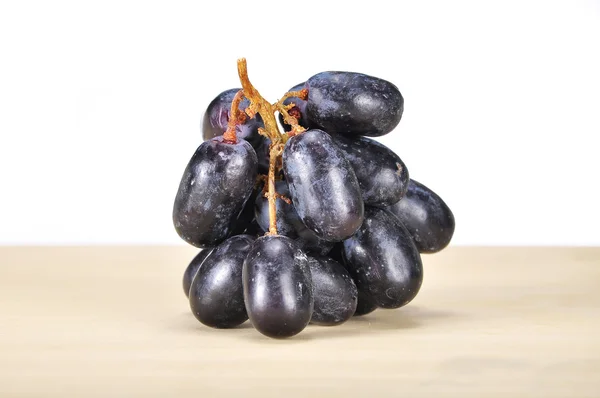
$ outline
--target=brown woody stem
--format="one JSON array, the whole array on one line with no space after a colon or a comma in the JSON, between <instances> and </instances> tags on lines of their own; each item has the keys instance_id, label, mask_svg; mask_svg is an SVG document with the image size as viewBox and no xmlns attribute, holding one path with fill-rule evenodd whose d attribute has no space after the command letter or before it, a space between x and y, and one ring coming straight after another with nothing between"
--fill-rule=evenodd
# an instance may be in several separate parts
<instances>
[{"instance_id":1,"label":"brown woody stem","mask_svg":"<svg viewBox=\"0 0 600 398\"><path fill-rule=\"evenodd\" d=\"M236 126L238 124L244 123L246 117L245 114L239 111L239 106L244 96L244 90L239 90L233 98L231 107L229 120L227 129L223 135L223 141L231 143L237 143Z\"/></svg>"},{"instance_id":2,"label":"brown woody stem","mask_svg":"<svg viewBox=\"0 0 600 398\"><path fill-rule=\"evenodd\" d=\"M246 59L242 58L237 61L238 73L243 89L244 95L250 102L250 106L247 112L251 117L256 113L260 114L264 123L266 132L273 145L285 141L285 137L279 132L277 122L274 115L276 108L265 99L262 96L251 83L248 76Z\"/></svg>"},{"instance_id":3,"label":"brown woody stem","mask_svg":"<svg viewBox=\"0 0 600 398\"><path fill-rule=\"evenodd\" d=\"M276 216L276 201L277 195L275 189L275 177L276 165L278 157L282 155L283 149L283 144L279 143L271 146L269 163L268 186L269 217L269 235L277 235Z\"/></svg>"},{"instance_id":4,"label":"brown woody stem","mask_svg":"<svg viewBox=\"0 0 600 398\"><path fill-rule=\"evenodd\" d=\"M306 100L308 96L308 91L306 88L298 91L291 91L286 93L274 106L280 112L283 117L285 123L291 126L291 131L289 132L289 136L297 135L307 130L298 124L298 119L294 116L291 115L288 111L293 108L295 104L284 105L284 101L290 98L296 97L302 100Z\"/></svg>"},{"instance_id":5,"label":"brown woody stem","mask_svg":"<svg viewBox=\"0 0 600 398\"><path fill-rule=\"evenodd\" d=\"M281 155L283 151L283 145L287 139L287 135L282 135L279 130L275 116L276 107L265 100L252 84L248 78L247 65L245 58L241 58L237 62L238 73L243 90L244 95L250 102L250 106L245 110L249 117L254 117L256 113L260 114L265 127L261 130L261 134L266 135L271 141L269 156L268 190L269 212L269 235L277 235L276 218L276 203L275 180L275 173L278 159Z\"/></svg>"}]
</instances>

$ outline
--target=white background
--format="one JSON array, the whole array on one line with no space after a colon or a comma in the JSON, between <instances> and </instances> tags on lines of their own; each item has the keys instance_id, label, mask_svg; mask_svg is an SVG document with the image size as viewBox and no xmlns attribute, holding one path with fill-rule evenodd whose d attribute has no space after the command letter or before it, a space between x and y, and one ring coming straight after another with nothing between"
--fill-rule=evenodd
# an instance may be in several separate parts
<instances>
[{"instance_id":1,"label":"white background","mask_svg":"<svg viewBox=\"0 0 600 398\"><path fill-rule=\"evenodd\" d=\"M404 159L412 177L437 191L453 209L457 222L453 245L599 245L598 135L600 131L600 2L591 0L537 1L424 1L396 2L371 0L367 2L286 1L208 2L95 1L61 2L4 1L0 5L0 244L182 244L170 223L172 204L183 168L201 141L200 118L208 103L222 90L237 87L236 58L247 57L251 79L265 97L275 101L289 88L322 70L361 71L396 83L405 98L405 114L397 130L382 139Z\"/></svg>"}]
</instances>

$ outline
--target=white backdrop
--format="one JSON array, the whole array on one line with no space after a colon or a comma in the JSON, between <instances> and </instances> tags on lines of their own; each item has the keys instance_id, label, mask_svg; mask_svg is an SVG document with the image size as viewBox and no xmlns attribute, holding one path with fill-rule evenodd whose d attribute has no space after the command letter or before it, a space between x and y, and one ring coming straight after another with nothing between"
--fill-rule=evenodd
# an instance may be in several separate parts
<instances>
[{"instance_id":1,"label":"white backdrop","mask_svg":"<svg viewBox=\"0 0 600 398\"><path fill-rule=\"evenodd\" d=\"M413 177L438 192L453 210L458 223L453 244L500 245L600 245L600 203L598 146L595 141L600 132L600 2L591 0L535 1L426 1L394 2L373 0L359 3L314 1L276 2L153 2L149 1L43 2L18 1L0 3L0 244L164 244L181 243L171 224L172 204L181 173L201 139L200 120L205 107L221 90L237 87L236 58L247 57L251 79L264 96L275 101L285 90L322 70L344 70L362 72L386 79L398 85L405 99L405 114L397 130L381 139L401 156Z\"/></svg>"}]
</instances>

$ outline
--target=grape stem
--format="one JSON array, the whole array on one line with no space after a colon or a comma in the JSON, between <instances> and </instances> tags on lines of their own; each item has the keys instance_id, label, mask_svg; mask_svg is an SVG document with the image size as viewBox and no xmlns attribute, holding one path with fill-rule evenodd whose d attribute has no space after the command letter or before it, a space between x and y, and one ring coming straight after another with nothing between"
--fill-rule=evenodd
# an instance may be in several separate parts
<instances>
[{"instance_id":1,"label":"grape stem","mask_svg":"<svg viewBox=\"0 0 600 398\"><path fill-rule=\"evenodd\" d=\"M246 119L246 115L239 110L240 103L244 97L244 90L239 90L235 95L232 101L229 120L227 129L223 135L224 142L233 144L237 143L236 125L244 123Z\"/></svg>"},{"instance_id":2,"label":"grape stem","mask_svg":"<svg viewBox=\"0 0 600 398\"><path fill-rule=\"evenodd\" d=\"M260 114L264 122L266 135L271 141L273 146L286 141L287 137L280 133L274 113L277 109L265 99L261 95L252 84L248 78L247 65L245 58L241 58L237 62L238 73L243 90L244 96L250 101L250 105L246 110L246 114L251 117L254 117L256 113Z\"/></svg>"},{"instance_id":3,"label":"grape stem","mask_svg":"<svg viewBox=\"0 0 600 398\"><path fill-rule=\"evenodd\" d=\"M269 213L269 235L277 235L276 216L276 202L277 194L275 188L275 175L277 159L280 157L283 152L283 143L279 143L271 146L270 151L268 182L268 191Z\"/></svg>"},{"instance_id":4,"label":"grape stem","mask_svg":"<svg viewBox=\"0 0 600 398\"><path fill-rule=\"evenodd\" d=\"M249 117L254 117L258 112L263 120L265 128L258 131L271 140L269 155L268 192L269 212L269 228L268 235L277 235L276 218L276 203L275 180L275 174L277 162L283 151L283 146L287 139L287 135L282 135L279 130L275 116L276 107L265 100L248 79L247 64L245 58L242 58L237 61L238 74L242 85L243 95L250 101L250 105L245 111Z\"/></svg>"},{"instance_id":5,"label":"grape stem","mask_svg":"<svg viewBox=\"0 0 600 398\"><path fill-rule=\"evenodd\" d=\"M298 124L298 119L294 116L291 115L288 111L296 106L294 103L284 105L284 101L289 98L294 97L304 100L306 100L308 96L308 91L306 88L301 90L288 92L275 104L276 109L281 113L284 119L284 122L291 126L291 130L288 134L289 136L293 136L301 133L307 130Z\"/></svg>"}]
</instances>

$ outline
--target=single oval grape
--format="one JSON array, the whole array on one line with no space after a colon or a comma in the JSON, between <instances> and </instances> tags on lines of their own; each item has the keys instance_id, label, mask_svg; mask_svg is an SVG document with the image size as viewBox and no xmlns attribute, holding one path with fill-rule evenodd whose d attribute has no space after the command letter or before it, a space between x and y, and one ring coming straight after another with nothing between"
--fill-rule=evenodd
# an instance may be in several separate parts
<instances>
[{"instance_id":1,"label":"single oval grape","mask_svg":"<svg viewBox=\"0 0 600 398\"><path fill-rule=\"evenodd\" d=\"M455 221L453 213L444 201L434 192L423 184L411 179L405 196L402 200L386 208L386 209L400 219L410 234L418 249L422 253L433 253L438 252L445 248L451 241L455 228Z\"/></svg>"},{"instance_id":2,"label":"single oval grape","mask_svg":"<svg viewBox=\"0 0 600 398\"><path fill-rule=\"evenodd\" d=\"M294 206L302 222L319 237L328 241L340 241L354 234L362 223L364 214L364 207L359 184L352 168L340 149L335 144L330 135L321 130L313 129L292 137L286 143L283 154L283 168Z\"/></svg>"},{"instance_id":3,"label":"single oval grape","mask_svg":"<svg viewBox=\"0 0 600 398\"><path fill-rule=\"evenodd\" d=\"M365 205L378 206L389 206L399 201L404 195L408 187L409 175L408 170L403 161L390 149L384 145L372 139L365 137L349 137L337 134L332 136L335 142L342 151L353 168L360 186L363 200Z\"/></svg>"},{"instance_id":4,"label":"single oval grape","mask_svg":"<svg viewBox=\"0 0 600 398\"><path fill-rule=\"evenodd\" d=\"M181 238L190 244L200 248L217 245L230 235L236 220L244 206L252 191L257 174L257 159L254 151L248 142L240 140L235 144L225 143L218 137L201 143L189 162L183 174L174 203L173 214L173 220L175 228Z\"/></svg>"},{"instance_id":5,"label":"single oval grape","mask_svg":"<svg viewBox=\"0 0 600 398\"><path fill-rule=\"evenodd\" d=\"M306 119L306 100L303 100L297 97L290 97L283 101L283 105L289 105L293 103L295 106L288 111L289 115L296 117L300 126L307 128L309 127L308 122ZM283 116L280 113L279 118L280 122L285 132L291 131L291 126L287 124L284 120ZM288 92L299 91L305 88L305 81L291 88Z\"/></svg>"},{"instance_id":6,"label":"single oval grape","mask_svg":"<svg viewBox=\"0 0 600 398\"><path fill-rule=\"evenodd\" d=\"M309 256L308 259L312 278L314 301L314 309L310 323L326 326L332 326L341 324L351 318L356 311L358 294L356 286L347 270L340 264L331 258L322 256Z\"/></svg>"},{"instance_id":7,"label":"single oval grape","mask_svg":"<svg viewBox=\"0 0 600 398\"><path fill-rule=\"evenodd\" d=\"M344 249L343 253L346 265L356 283L358 290L364 293L373 303L382 308L398 308L407 304L416 296L422 283L423 271L420 255L407 230L397 218L382 209L367 207L363 224L356 234L344 241Z\"/></svg>"},{"instance_id":8,"label":"single oval grape","mask_svg":"<svg viewBox=\"0 0 600 398\"><path fill-rule=\"evenodd\" d=\"M293 205L287 203L279 197L276 200L276 210L277 230L278 234L288 237L299 243L302 250L308 253L314 253L323 255L329 252L333 244L320 238L312 231L305 226L300 219ZM263 230L268 231L270 226L269 221L269 206L268 199L263 194L259 194L256 199L255 204L255 216L258 223ZM290 195L287 183L282 180L275 183L276 192L290 199Z\"/></svg>"},{"instance_id":9,"label":"single oval grape","mask_svg":"<svg viewBox=\"0 0 600 398\"><path fill-rule=\"evenodd\" d=\"M403 114L404 100L398 88L388 81L360 73L332 71L319 73L307 80L308 98L305 112L308 123L329 132L351 135L382 136L392 131L399 123Z\"/></svg>"},{"instance_id":10,"label":"single oval grape","mask_svg":"<svg viewBox=\"0 0 600 398\"><path fill-rule=\"evenodd\" d=\"M243 263L252 245L254 238L248 235L237 235L228 239L216 247L210 255L205 259L192 282L189 297L191 309L194 315L201 323L214 328L230 328L240 325L248 319L244 301L242 278Z\"/></svg>"},{"instance_id":11,"label":"single oval grape","mask_svg":"<svg viewBox=\"0 0 600 398\"><path fill-rule=\"evenodd\" d=\"M307 257L293 240L280 235L268 235L259 238L255 241L244 263L243 272L244 299L248 315L255 328L264 335L276 338L290 337L302 331L309 322L313 312L314 302L312 280Z\"/></svg>"},{"instance_id":12,"label":"single oval grape","mask_svg":"<svg viewBox=\"0 0 600 398\"><path fill-rule=\"evenodd\" d=\"M200 251L192 260L189 264L184 272L183 281L183 289L185 294L189 299L189 294L190 288L192 281L203 262L208 256L212 252L212 248L208 248Z\"/></svg>"}]
</instances>

